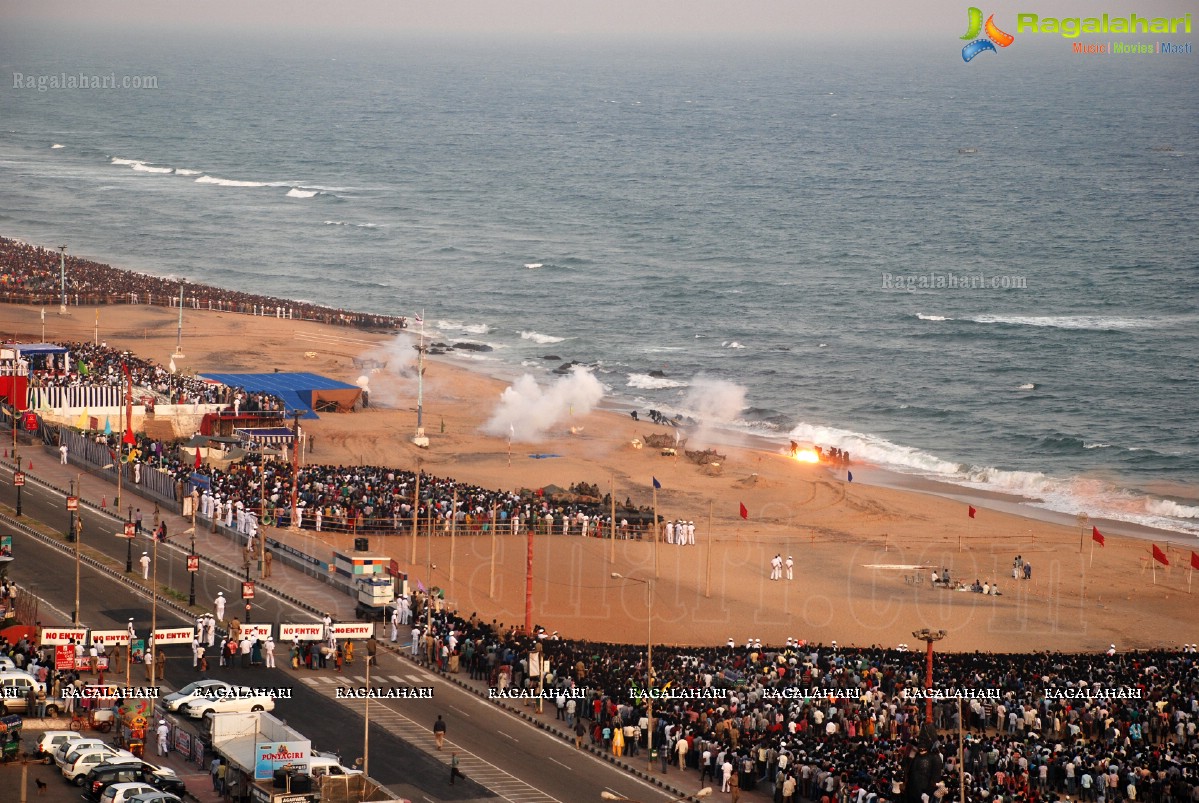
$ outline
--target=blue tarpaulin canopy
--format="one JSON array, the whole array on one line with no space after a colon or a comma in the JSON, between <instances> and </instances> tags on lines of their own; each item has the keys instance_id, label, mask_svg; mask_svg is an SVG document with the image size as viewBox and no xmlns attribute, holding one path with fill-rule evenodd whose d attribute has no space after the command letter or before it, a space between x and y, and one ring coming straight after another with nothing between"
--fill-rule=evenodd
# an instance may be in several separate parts
<instances>
[{"instance_id":1,"label":"blue tarpaulin canopy","mask_svg":"<svg viewBox=\"0 0 1199 803\"><path fill-rule=\"evenodd\" d=\"M202 377L233 387L241 387L251 393L266 393L274 395L283 400L288 416L299 410L304 418L318 418L315 410L350 410L358 400L362 391L356 386L310 373L280 373L234 374L206 373Z\"/></svg>"}]
</instances>

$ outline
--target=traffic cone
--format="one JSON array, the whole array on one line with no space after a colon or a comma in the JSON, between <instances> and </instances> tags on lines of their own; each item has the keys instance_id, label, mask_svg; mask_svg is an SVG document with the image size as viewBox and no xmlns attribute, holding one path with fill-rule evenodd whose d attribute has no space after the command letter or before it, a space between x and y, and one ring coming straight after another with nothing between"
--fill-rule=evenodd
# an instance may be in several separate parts
<instances>
[{"instance_id":1,"label":"traffic cone","mask_svg":"<svg viewBox=\"0 0 1199 803\"><path fill-rule=\"evenodd\" d=\"M102 509L106 509L107 505L106 498L106 496L102 496L102 500L101 507Z\"/></svg>"},{"instance_id":2,"label":"traffic cone","mask_svg":"<svg viewBox=\"0 0 1199 803\"><path fill-rule=\"evenodd\" d=\"M33 467L31 459L28 463L27 471L28 470L32 471Z\"/></svg>"},{"instance_id":3,"label":"traffic cone","mask_svg":"<svg viewBox=\"0 0 1199 803\"><path fill-rule=\"evenodd\" d=\"M8 458L8 452L7 448L5 448L4 453L4 458Z\"/></svg>"}]
</instances>

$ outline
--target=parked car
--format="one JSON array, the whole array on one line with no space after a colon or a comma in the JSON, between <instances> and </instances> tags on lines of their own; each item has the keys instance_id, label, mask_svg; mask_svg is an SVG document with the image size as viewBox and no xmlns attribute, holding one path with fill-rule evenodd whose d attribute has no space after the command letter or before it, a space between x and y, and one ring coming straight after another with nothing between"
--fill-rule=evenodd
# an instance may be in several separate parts
<instances>
[{"instance_id":1,"label":"parked car","mask_svg":"<svg viewBox=\"0 0 1199 803\"><path fill-rule=\"evenodd\" d=\"M173 794L159 791L158 792L144 793L129 799L129 803L182 803L181 798Z\"/></svg>"},{"instance_id":2,"label":"parked car","mask_svg":"<svg viewBox=\"0 0 1199 803\"><path fill-rule=\"evenodd\" d=\"M15 662L7 656L0 656L0 671L8 671L17 669Z\"/></svg>"},{"instance_id":3,"label":"parked car","mask_svg":"<svg viewBox=\"0 0 1199 803\"><path fill-rule=\"evenodd\" d=\"M275 706L274 699L247 687L234 686L223 690L208 690L204 696L198 697L182 705L178 711L192 718L201 719L207 714L214 713L272 711Z\"/></svg>"},{"instance_id":4,"label":"parked car","mask_svg":"<svg viewBox=\"0 0 1199 803\"><path fill-rule=\"evenodd\" d=\"M86 738L79 732L67 730L50 730L45 731L35 747L34 758L48 765L54 763L54 751L61 745L67 742L77 742Z\"/></svg>"},{"instance_id":5,"label":"parked car","mask_svg":"<svg viewBox=\"0 0 1199 803\"><path fill-rule=\"evenodd\" d=\"M88 773L84 786L84 796L92 801L99 801L108 787L121 783L139 783L153 787L148 791L166 791L183 796L186 792L185 784L172 769L159 766L140 760L126 761L122 760L101 764Z\"/></svg>"},{"instance_id":6,"label":"parked car","mask_svg":"<svg viewBox=\"0 0 1199 803\"><path fill-rule=\"evenodd\" d=\"M167 695L163 699L164 706L171 712L179 711L183 705L202 697L208 699L224 689L233 689L233 685L225 681L213 679L202 679L190 683L177 691Z\"/></svg>"},{"instance_id":7,"label":"parked car","mask_svg":"<svg viewBox=\"0 0 1199 803\"><path fill-rule=\"evenodd\" d=\"M108 748L104 750L92 749L73 752L68 758L68 763L63 766L62 773L67 780L81 787L85 784L89 771L102 764L112 763L118 760L137 760L135 755L127 751Z\"/></svg>"},{"instance_id":8,"label":"parked car","mask_svg":"<svg viewBox=\"0 0 1199 803\"><path fill-rule=\"evenodd\" d=\"M307 773L315 778L325 775L335 776L344 775L362 775L362 770L354 769L343 766L337 756L329 754L325 754L312 750L307 766Z\"/></svg>"},{"instance_id":9,"label":"parked car","mask_svg":"<svg viewBox=\"0 0 1199 803\"><path fill-rule=\"evenodd\" d=\"M71 753L79 749L94 748L107 748L113 750L117 749L101 739L89 737L66 741L56 747L53 754L53 759L56 765L60 768L64 765Z\"/></svg>"},{"instance_id":10,"label":"parked car","mask_svg":"<svg viewBox=\"0 0 1199 803\"><path fill-rule=\"evenodd\" d=\"M111 784L104 789L99 803L126 803L130 798L140 794L160 791L143 782L121 782Z\"/></svg>"},{"instance_id":11,"label":"parked car","mask_svg":"<svg viewBox=\"0 0 1199 803\"><path fill-rule=\"evenodd\" d=\"M45 684L40 682L30 673L15 669L0 672L0 715L6 715L16 713L28 715L35 712L28 711L28 695L31 687L41 693L45 693ZM47 700L46 713L55 717L62 708L62 700Z\"/></svg>"}]
</instances>

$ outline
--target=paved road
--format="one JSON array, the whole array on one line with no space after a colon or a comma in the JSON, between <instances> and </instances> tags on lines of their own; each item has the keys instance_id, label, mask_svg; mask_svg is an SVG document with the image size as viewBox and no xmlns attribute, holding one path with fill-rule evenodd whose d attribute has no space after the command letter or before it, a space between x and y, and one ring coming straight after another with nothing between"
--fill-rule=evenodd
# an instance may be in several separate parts
<instances>
[{"instance_id":1,"label":"paved road","mask_svg":"<svg viewBox=\"0 0 1199 803\"><path fill-rule=\"evenodd\" d=\"M372 670L372 685L433 687L433 699L370 702L370 774L395 792L418 801L502 799L511 803L569 803L598 799L604 789L641 801L665 801L673 797L544 731L441 678L392 655L383 655L377 671ZM312 738L315 747L340 753L347 763L362 754L364 702L335 699L338 686L365 686L361 663L338 676L331 670L213 668L209 674L249 685L291 688L293 699L280 701L275 713ZM75 595L73 546L56 548L18 532L11 572L20 584L46 600L39 614L43 623L69 623ZM80 622L96 629L121 629L131 615L140 633L149 630L150 603L140 584L139 550L135 550L134 577L118 579L84 563L80 564ZM124 567L126 541L113 536L120 526L109 516L85 509L83 545L93 545ZM40 518L65 531L67 515L60 495L30 483L22 496L25 519ZM259 591L253 614L254 621L312 621L313 614ZM180 590L186 599L185 549L169 546L159 550L158 578ZM197 600L203 604L222 588L228 595L239 588L239 577L206 565L197 582ZM165 684L177 688L195 677L189 647L170 648ZM336 617L352 617L352 601L323 589L288 589L318 595ZM205 554L232 565L238 550L218 541L204 533ZM435 751L430 726L440 713L449 725L446 749ZM448 786L449 753L457 749L468 783ZM159 604L158 626L191 625L191 621ZM12 504L11 474L0 471L0 500ZM176 517L174 533L182 532L184 523ZM684 783L694 785L693 774Z\"/></svg>"}]
</instances>

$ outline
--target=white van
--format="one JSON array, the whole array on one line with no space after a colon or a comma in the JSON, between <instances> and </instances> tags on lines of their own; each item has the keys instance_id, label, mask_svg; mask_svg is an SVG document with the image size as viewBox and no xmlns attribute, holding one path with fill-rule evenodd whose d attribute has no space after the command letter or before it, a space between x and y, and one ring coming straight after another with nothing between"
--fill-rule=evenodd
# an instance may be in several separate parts
<instances>
[{"instance_id":1,"label":"white van","mask_svg":"<svg viewBox=\"0 0 1199 803\"><path fill-rule=\"evenodd\" d=\"M90 771L99 765L121 761L139 761L135 755L127 751L107 747L103 749L91 749L73 752L68 758L75 757L72 763L64 765L62 772L63 776L77 786L83 786Z\"/></svg>"},{"instance_id":2,"label":"white van","mask_svg":"<svg viewBox=\"0 0 1199 803\"><path fill-rule=\"evenodd\" d=\"M353 775L361 775L363 771L344 767L335 756L321 754L313 750L307 763L308 774L315 778L326 775L332 776Z\"/></svg>"},{"instance_id":3,"label":"white van","mask_svg":"<svg viewBox=\"0 0 1199 803\"><path fill-rule=\"evenodd\" d=\"M29 716L37 712L28 710L28 696L31 686L43 695L46 691L45 684L40 682L30 673L20 670L11 670L0 673L0 715L19 713ZM56 717L61 709L61 700L47 700L46 713Z\"/></svg>"}]
</instances>

